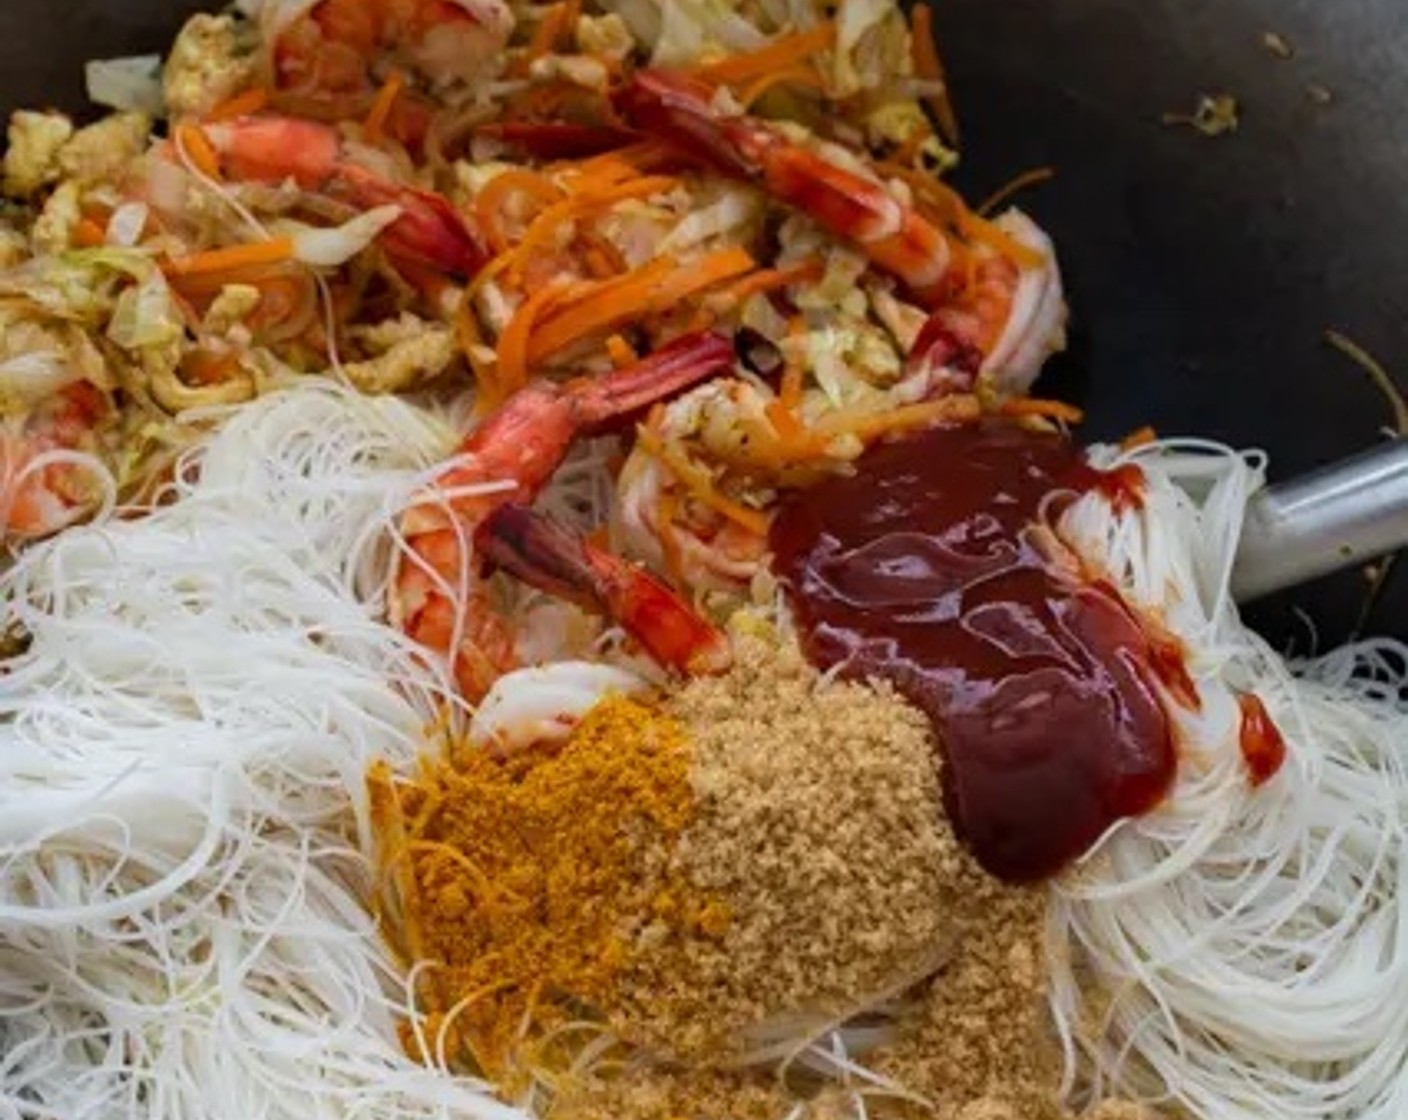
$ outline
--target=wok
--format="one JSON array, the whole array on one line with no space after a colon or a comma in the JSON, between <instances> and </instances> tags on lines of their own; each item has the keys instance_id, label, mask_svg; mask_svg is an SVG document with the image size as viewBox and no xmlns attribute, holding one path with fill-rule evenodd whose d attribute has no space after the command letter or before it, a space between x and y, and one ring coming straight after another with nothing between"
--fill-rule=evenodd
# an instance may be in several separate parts
<instances>
[{"instance_id":1,"label":"wok","mask_svg":"<svg viewBox=\"0 0 1408 1120\"><path fill-rule=\"evenodd\" d=\"M976 199L1025 169L1053 165L1059 176L1021 199L1061 248L1074 313L1071 351L1051 364L1041 389L1086 407L1085 439L1116 438L1147 422L1165 434L1195 434L1270 451L1273 477L1289 477L1372 444L1391 414L1366 375L1322 342L1326 327L1344 331L1404 378L1408 367L1408 139L1399 112L1408 102L1408 16L1395 0L937 0L936 22L965 136L959 186ZM89 58L162 50L194 3L157 0L6 0L0 7L0 108L35 105L82 107L82 63ZM1255 606L1248 617L1275 641L1305 649L1311 635L1297 608L1310 618L1323 646L1360 630L1408 638L1408 563L1403 563L1366 609L1366 580L1355 571ZM1239 130L1216 138L1162 122L1165 112L1190 112L1203 94L1232 93L1241 106ZM1267 47L1268 32L1292 48L1290 59Z\"/></svg>"}]
</instances>

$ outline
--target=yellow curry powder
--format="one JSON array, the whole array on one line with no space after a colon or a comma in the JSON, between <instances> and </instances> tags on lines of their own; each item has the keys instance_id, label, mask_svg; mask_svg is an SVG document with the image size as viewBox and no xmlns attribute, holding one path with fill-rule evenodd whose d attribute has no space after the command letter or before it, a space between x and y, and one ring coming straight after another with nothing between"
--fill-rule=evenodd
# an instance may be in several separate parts
<instances>
[{"instance_id":1,"label":"yellow curry powder","mask_svg":"<svg viewBox=\"0 0 1408 1120\"><path fill-rule=\"evenodd\" d=\"M414 781L398 781L381 765L369 777L373 817L388 885L382 919L393 945L409 963L424 962L417 992L425 1017L418 1032L407 1024L402 1039L417 1060L443 1059L502 1081L513 1081L520 1050L600 1000L627 959L629 945L645 921L700 927L718 923L717 907L683 902L668 870L674 845L692 815L688 738L677 720L631 700L615 697L596 705L563 744L530 749L503 760L472 746L454 750L447 760L426 761Z\"/></svg>"}]
</instances>

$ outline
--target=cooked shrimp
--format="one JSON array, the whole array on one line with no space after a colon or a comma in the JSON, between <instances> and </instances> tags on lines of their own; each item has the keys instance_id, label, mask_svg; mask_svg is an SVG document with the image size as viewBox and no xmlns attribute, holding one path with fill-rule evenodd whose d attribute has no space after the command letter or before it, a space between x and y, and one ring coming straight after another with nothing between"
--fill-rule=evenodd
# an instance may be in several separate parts
<instances>
[{"instance_id":1,"label":"cooked shrimp","mask_svg":"<svg viewBox=\"0 0 1408 1120\"><path fill-rule=\"evenodd\" d=\"M78 458L98 450L97 428L112 406L104 393L85 379L65 385L34 405L24 416L14 415L0 419L0 538L11 535L27 539L46 537L93 514L105 494L101 479Z\"/></svg>"},{"instance_id":2,"label":"cooked shrimp","mask_svg":"<svg viewBox=\"0 0 1408 1120\"><path fill-rule=\"evenodd\" d=\"M990 387L1006 395L1028 388L1046 355L1062 346L1065 313L1058 268L1050 243L1030 221L1014 213L998 224L999 237L976 243L958 240L914 202L895 193L866 161L849 150L808 137L802 130L741 113L731 115L719 110L713 88L683 74L662 70L639 71L617 98L622 113L638 126L674 142L680 149L732 176L756 182L774 198L807 214L828 232L855 245L880 269L898 279L913 299L941 318L920 339L922 346L911 353L911 366L952 361L951 377L935 377L936 385L966 391L980 374L988 375Z\"/></svg>"},{"instance_id":3,"label":"cooked shrimp","mask_svg":"<svg viewBox=\"0 0 1408 1120\"><path fill-rule=\"evenodd\" d=\"M495 678L516 665L513 637L506 624L491 611L483 582L469 578L463 604L457 605L455 591L466 583L466 544L482 545L479 530L490 513L507 503L531 501L562 462L573 441L717 373L733 364L733 350L727 340L715 334L685 336L633 365L594 379L584 379L561 386L544 382L523 388L465 438L455 465L438 477L432 492L407 512L402 527L406 547L393 578L392 620L423 645L452 657L457 680L467 697L480 698ZM621 609L648 631L650 621L636 613L627 587L609 584L616 574L601 568L602 587L593 602L610 610ZM648 641L649 633L637 635L649 651L666 647ZM512 559L500 552L500 562Z\"/></svg>"},{"instance_id":4,"label":"cooked shrimp","mask_svg":"<svg viewBox=\"0 0 1408 1120\"><path fill-rule=\"evenodd\" d=\"M491 73L515 26L511 10L504 0L265 0L259 12L275 88L317 96L359 94L371 91L393 71L411 76L433 91L471 82Z\"/></svg>"},{"instance_id":5,"label":"cooked shrimp","mask_svg":"<svg viewBox=\"0 0 1408 1120\"><path fill-rule=\"evenodd\" d=\"M531 586L615 620L660 666L690 675L727 670L732 660L726 637L646 569L598 549L567 528L519 503L498 506L485 519L475 537L483 559Z\"/></svg>"},{"instance_id":6,"label":"cooked shrimp","mask_svg":"<svg viewBox=\"0 0 1408 1120\"><path fill-rule=\"evenodd\" d=\"M272 183L291 181L306 192L317 193L363 211L390 204L401 208L400 216L381 233L379 240L388 255L401 264L425 265L451 276L467 277L476 272L486 258L476 235L444 196L399 182L361 162L333 128L308 120L268 115L206 125L203 132L220 159L222 172L235 179Z\"/></svg>"}]
</instances>

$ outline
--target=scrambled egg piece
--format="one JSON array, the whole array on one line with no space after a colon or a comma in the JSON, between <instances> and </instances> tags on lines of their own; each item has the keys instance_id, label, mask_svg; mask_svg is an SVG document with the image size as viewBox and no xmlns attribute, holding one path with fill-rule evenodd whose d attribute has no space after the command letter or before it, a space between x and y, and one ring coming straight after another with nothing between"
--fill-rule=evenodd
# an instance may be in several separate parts
<instances>
[{"instance_id":1,"label":"scrambled egg piece","mask_svg":"<svg viewBox=\"0 0 1408 1120\"><path fill-rule=\"evenodd\" d=\"M57 254L72 248L74 232L81 218L81 192L77 182L70 180L63 182L47 199L31 231L31 238L36 254Z\"/></svg>"},{"instance_id":2,"label":"scrambled egg piece","mask_svg":"<svg viewBox=\"0 0 1408 1120\"><path fill-rule=\"evenodd\" d=\"M263 295L257 287L244 284L226 284L213 300L202 321L201 332L218 336L227 336L242 326L243 322L260 304Z\"/></svg>"},{"instance_id":3,"label":"scrambled egg piece","mask_svg":"<svg viewBox=\"0 0 1408 1120\"><path fill-rule=\"evenodd\" d=\"M615 12L598 17L584 15L579 17L576 25L575 36L578 47L585 54L621 61L630 56L635 46L635 40L624 21Z\"/></svg>"},{"instance_id":4,"label":"scrambled egg piece","mask_svg":"<svg viewBox=\"0 0 1408 1120\"><path fill-rule=\"evenodd\" d=\"M74 134L72 122L61 114L20 110L11 115L8 131L8 146L4 160L4 188L6 193L18 198L29 198L58 180L61 174L58 157L61 150Z\"/></svg>"},{"instance_id":5,"label":"scrambled egg piece","mask_svg":"<svg viewBox=\"0 0 1408 1120\"><path fill-rule=\"evenodd\" d=\"M144 113L126 112L114 114L76 132L58 153L58 165L64 177L76 180L83 184L118 181L130 162L140 156L147 146L152 122Z\"/></svg>"},{"instance_id":6,"label":"scrambled egg piece","mask_svg":"<svg viewBox=\"0 0 1408 1120\"><path fill-rule=\"evenodd\" d=\"M165 67L163 81L166 104L171 117L202 114L253 85L257 75L257 61L247 40L243 25L232 16L197 14L187 22L174 43Z\"/></svg>"},{"instance_id":7,"label":"scrambled egg piece","mask_svg":"<svg viewBox=\"0 0 1408 1120\"><path fill-rule=\"evenodd\" d=\"M404 314L399 318L352 331L353 337L368 349L379 354L366 360L344 364L344 371L348 379L362 392L372 394L401 392L439 376L452 364L459 350L453 333L447 326L428 324L411 314Z\"/></svg>"}]
</instances>

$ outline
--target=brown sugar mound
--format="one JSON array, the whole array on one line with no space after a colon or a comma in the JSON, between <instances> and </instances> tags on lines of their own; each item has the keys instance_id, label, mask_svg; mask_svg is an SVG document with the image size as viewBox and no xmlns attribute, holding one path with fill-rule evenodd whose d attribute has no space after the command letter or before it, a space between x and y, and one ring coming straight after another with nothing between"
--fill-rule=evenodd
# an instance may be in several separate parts
<instances>
[{"instance_id":1,"label":"brown sugar mound","mask_svg":"<svg viewBox=\"0 0 1408 1120\"><path fill-rule=\"evenodd\" d=\"M654 1052L705 1064L734 1057L760 1042L759 1025L788 1016L790 1037L852 1014L875 996L923 977L952 947L970 862L942 820L930 735L924 718L890 692L855 684L823 684L795 647L757 636L739 635L734 669L725 676L691 682L668 703L669 714L687 728L693 749L689 775L695 810L676 847L671 867L693 896L717 900L693 933L661 920L641 930L608 1003L614 1027Z\"/></svg>"}]
</instances>

